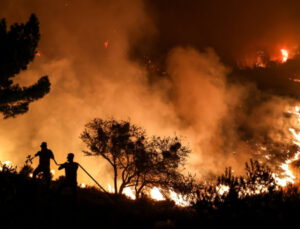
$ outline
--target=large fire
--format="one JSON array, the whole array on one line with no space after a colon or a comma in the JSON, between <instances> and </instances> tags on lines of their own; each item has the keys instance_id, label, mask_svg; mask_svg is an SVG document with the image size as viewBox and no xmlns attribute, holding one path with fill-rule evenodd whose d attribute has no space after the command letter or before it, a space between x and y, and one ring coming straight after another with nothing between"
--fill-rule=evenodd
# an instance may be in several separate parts
<instances>
[{"instance_id":1,"label":"large fire","mask_svg":"<svg viewBox=\"0 0 300 229\"><path fill-rule=\"evenodd\" d=\"M293 52L291 52L287 49L286 48L282 48L281 47L280 52L277 52L269 57L268 56L264 51L258 51L256 55L256 59L254 64L256 68L257 67L263 68L267 67L267 65L269 61L273 61L279 63L284 63L293 56ZM250 65L252 65L251 63Z\"/></svg>"},{"instance_id":2,"label":"large fire","mask_svg":"<svg viewBox=\"0 0 300 229\"><path fill-rule=\"evenodd\" d=\"M188 206L190 205L190 201L186 197L171 190L169 192L169 198L174 201L176 205L181 206ZM159 187L154 187L150 190L149 195L153 200L161 201L166 200ZM134 193L130 187L126 187L123 191L123 194L130 198L134 200L136 199L136 197ZM107 185L109 193L114 193L114 188L109 184Z\"/></svg>"},{"instance_id":3,"label":"large fire","mask_svg":"<svg viewBox=\"0 0 300 229\"><path fill-rule=\"evenodd\" d=\"M295 184L295 180L299 178L292 169L291 166L293 162L297 162L297 167L300 159L300 151L298 151L293 157L288 159L278 167L282 168L282 173L273 173L273 177L277 185L283 187L287 186L289 184ZM292 115L294 120L296 124L293 128L289 128L289 132L291 133L291 139L294 144L300 146L300 134L298 131L300 128L300 107L295 105L292 109L287 112ZM168 197L175 202L178 206L189 206L190 202L187 197L177 193L169 189ZM148 194L152 199L160 201L167 199L162 193L159 187L153 187ZM242 194L252 195L268 192L268 190L266 187L258 185L255 190L244 190ZM221 184L216 187L216 191L222 196L227 194L229 191L229 186ZM134 192L130 187L125 187L122 193L132 199L136 199ZM2 171L4 167L12 168L12 162L8 160L0 163L0 171ZM107 187L110 193L114 193L114 189L109 183ZM80 187L82 188L86 188L86 184L82 183L81 182ZM50 173L54 176L56 175L53 168ZM32 172L29 176L32 177ZM265 157L268 158L268 155Z\"/></svg>"}]
</instances>

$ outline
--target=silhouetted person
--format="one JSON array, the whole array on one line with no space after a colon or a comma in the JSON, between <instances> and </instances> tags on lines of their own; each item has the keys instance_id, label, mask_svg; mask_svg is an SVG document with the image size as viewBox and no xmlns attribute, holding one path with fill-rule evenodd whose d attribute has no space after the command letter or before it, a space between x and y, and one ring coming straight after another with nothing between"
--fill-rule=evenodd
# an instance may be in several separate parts
<instances>
[{"instance_id":1,"label":"silhouetted person","mask_svg":"<svg viewBox=\"0 0 300 229\"><path fill-rule=\"evenodd\" d=\"M56 162L54 158L53 152L49 149L47 148L47 144L46 142L42 142L40 146L41 148L41 150L35 154L35 157L39 156L39 163L38 167L34 170L33 175L33 179L36 179L36 177L41 171L43 174L44 178L45 178L47 183L47 187L49 187L51 178L50 171L50 159L52 159Z\"/></svg>"},{"instance_id":2,"label":"silhouetted person","mask_svg":"<svg viewBox=\"0 0 300 229\"><path fill-rule=\"evenodd\" d=\"M73 161L74 157L74 155L73 153L69 153L67 157L67 162L63 164L60 165L59 170L64 169L65 169L65 178L59 188L58 193L62 193L61 192L64 188L69 187L71 188L74 200L75 202L77 198L77 177L78 163L77 163Z\"/></svg>"}]
</instances>

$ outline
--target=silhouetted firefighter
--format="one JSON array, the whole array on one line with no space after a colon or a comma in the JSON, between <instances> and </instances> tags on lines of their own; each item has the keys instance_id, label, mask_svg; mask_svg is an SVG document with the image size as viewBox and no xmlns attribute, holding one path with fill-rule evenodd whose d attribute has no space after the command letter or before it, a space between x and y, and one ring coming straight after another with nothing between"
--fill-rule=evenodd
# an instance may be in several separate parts
<instances>
[{"instance_id":1,"label":"silhouetted firefighter","mask_svg":"<svg viewBox=\"0 0 300 229\"><path fill-rule=\"evenodd\" d=\"M71 188L74 200L76 201L77 197L77 172L79 164L73 161L74 157L74 155L73 153L69 153L67 157L67 162L63 164L60 165L59 170L64 169L65 169L65 178L59 188L58 193L60 194L63 189L67 187L69 187Z\"/></svg>"},{"instance_id":2,"label":"silhouetted firefighter","mask_svg":"<svg viewBox=\"0 0 300 229\"><path fill-rule=\"evenodd\" d=\"M40 146L41 148L41 150L35 154L35 157L39 156L39 163L38 167L34 170L33 175L33 179L36 179L36 176L41 172L43 173L43 177L46 179L47 187L51 186L50 185L51 176L50 173L50 159L53 159L56 164L56 162L53 153L50 149L47 148L47 144L46 142L42 142Z\"/></svg>"}]
</instances>

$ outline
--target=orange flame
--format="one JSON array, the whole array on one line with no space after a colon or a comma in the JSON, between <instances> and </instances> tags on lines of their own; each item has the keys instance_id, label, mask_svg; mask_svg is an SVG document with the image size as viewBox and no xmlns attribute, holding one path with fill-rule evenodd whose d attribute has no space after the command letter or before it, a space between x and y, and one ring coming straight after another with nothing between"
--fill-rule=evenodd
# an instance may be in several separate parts
<instances>
[{"instance_id":1,"label":"orange flame","mask_svg":"<svg viewBox=\"0 0 300 229\"><path fill-rule=\"evenodd\" d=\"M289 56L289 54L288 50L284 49L281 49L282 61L281 59L282 63L286 62Z\"/></svg>"},{"instance_id":2,"label":"orange flame","mask_svg":"<svg viewBox=\"0 0 300 229\"><path fill-rule=\"evenodd\" d=\"M282 174L283 178L279 178L276 174L273 174L274 177L276 182L279 186L285 187L288 184L294 184L295 182L296 177L293 173L293 172L289 166L292 162L299 160L300 152L297 152L294 156L294 157L287 160L279 166L283 169L283 170ZM289 130L293 137L293 143L299 146L300 146L300 134L293 128L289 128ZM300 112L300 107L295 105L294 110L287 111L289 112L289 113L294 115L297 119L297 123L300 124L300 115L299 110Z\"/></svg>"}]
</instances>

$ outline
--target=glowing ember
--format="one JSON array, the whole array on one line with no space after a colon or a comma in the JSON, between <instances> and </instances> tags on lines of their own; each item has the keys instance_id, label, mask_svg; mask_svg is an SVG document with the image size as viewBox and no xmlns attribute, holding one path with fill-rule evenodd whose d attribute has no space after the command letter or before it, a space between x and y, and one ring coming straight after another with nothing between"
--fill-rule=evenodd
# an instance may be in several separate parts
<instances>
[{"instance_id":1,"label":"glowing ember","mask_svg":"<svg viewBox=\"0 0 300 229\"><path fill-rule=\"evenodd\" d=\"M86 188L86 184L82 183L80 184L80 188Z\"/></svg>"},{"instance_id":2,"label":"glowing ember","mask_svg":"<svg viewBox=\"0 0 300 229\"><path fill-rule=\"evenodd\" d=\"M289 54L287 50L285 49L281 49L282 61L281 59L282 63L286 62L289 56Z\"/></svg>"},{"instance_id":3,"label":"glowing ember","mask_svg":"<svg viewBox=\"0 0 300 229\"><path fill-rule=\"evenodd\" d=\"M104 47L107 48L108 48L108 44L109 44L107 39L104 43Z\"/></svg>"},{"instance_id":4,"label":"glowing ember","mask_svg":"<svg viewBox=\"0 0 300 229\"><path fill-rule=\"evenodd\" d=\"M40 52L38 52L34 55L38 56L41 56Z\"/></svg>"},{"instance_id":5,"label":"glowing ember","mask_svg":"<svg viewBox=\"0 0 300 229\"><path fill-rule=\"evenodd\" d=\"M53 169L49 172L54 176L55 174L55 170Z\"/></svg>"},{"instance_id":6,"label":"glowing ember","mask_svg":"<svg viewBox=\"0 0 300 229\"><path fill-rule=\"evenodd\" d=\"M160 193L160 189L156 187L152 188L150 192L151 198L155 200L160 200L158 201L162 200L166 200L165 199L161 192Z\"/></svg>"}]
</instances>

